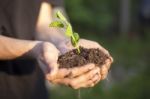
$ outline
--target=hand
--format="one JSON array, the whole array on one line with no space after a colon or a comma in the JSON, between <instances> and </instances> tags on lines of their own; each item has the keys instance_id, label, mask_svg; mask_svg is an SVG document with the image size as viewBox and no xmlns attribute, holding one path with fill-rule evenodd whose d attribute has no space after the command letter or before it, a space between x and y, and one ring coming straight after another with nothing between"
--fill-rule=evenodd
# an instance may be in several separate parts
<instances>
[{"instance_id":1,"label":"hand","mask_svg":"<svg viewBox=\"0 0 150 99\"><path fill-rule=\"evenodd\" d=\"M79 46L82 46L86 48L98 48L102 51L107 55L108 55L109 58L106 60L104 65L102 66L101 67L100 71L101 75L101 79L105 79L107 77L108 71L109 70L111 65L113 61L113 59L107 50L101 46L101 45L96 42L88 40L82 39L79 41Z\"/></svg>"},{"instance_id":2,"label":"hand","mask_svg":"<svg viewBox=\"0 0 150 99\"><path fill-rule=\"evenodd\" d=\"M76 67L68 69L62 68L64 69L59 69L57 75L56 74L55 79L52 80L52 83L59 84L61 84L72 87L73 89L77 89L82 88L92 87L101 79L100 72L100 68L94 66L96 65L93 64L89 64L84 66L78 67Z\"/></svg>"},{"instance_id":3,"label":"hand","mask_svg":"<svg viewBox=\"0 0 150 99\"><path fill-rule=\"evenodd\" d=\"M57 73L58 71L58 66L57 61L59 53L59 52L55 46L51 43L47 42L38 42L35 48L33 49L34 51L35 56L38 62L40 67L44 73L47 79L47 77L48 75L50 79L53 79Z\"/></svg>"},{"instance_id":4,"label":"hand","mask_svg":"<svg viewBox=\"0 0 150 99\"><path fill-rule=\"evenodd\" d=\"M80 67L72 68L68 69L62 68L64 69L58 69L57 59L58 57L59 52L53 44L46 42L41 42L43 43L38 43L36 48L34 49L34 53L35 53L37 60L38 58L39 65L45 74L47 80L53 83L61 84L65 85L70 86L75 89L77 89L83 87L90 87L96 85L94 84L100 80L100 72L99 74L100 68L96 67L95 66L94 64L90 64Z\"/></svg>"},{"instance_id":5,"label":"hand","mask_svg":"<svg viewBox=\"0 0 150 99\"><path fill-rule=\"evenodd\" d=\"M82 39L80 39L79 44L78 42L79 46L82 46L86 48L98 48L102 51L107 55L110 57L108 58L103 66L102 65L100 71L101 75L101 79L105 79L107 77L108 71L109 70L111 65L113 61L113 59L110 55L108 51L99 44L96 42L88 40ZM61 45L60 43L58 47L61 53L64 53L70 50L74 49L74 48L70 42L62 42Z\"/></svg>"}]
</instances>

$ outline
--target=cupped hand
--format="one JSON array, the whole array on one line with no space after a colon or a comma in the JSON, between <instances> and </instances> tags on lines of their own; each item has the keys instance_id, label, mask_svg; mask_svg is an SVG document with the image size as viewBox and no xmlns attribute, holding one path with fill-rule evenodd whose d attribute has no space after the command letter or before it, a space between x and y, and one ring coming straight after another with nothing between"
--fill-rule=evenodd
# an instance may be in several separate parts
<instances>
[{"instance_id":1,"label":"cupped hand","mask_svg":"<svg viewBox=\"0 0 150 99\"><path fill-rule=\"evenodd\" d=\"M98 48L108 56L108 58L105 62L105 64L101 66L100 72L101 74L101 78L102 80L106 78L108 74L108 70L109 70L111 65L113 61L113 59L107 50L98 43L94 41L87 40L83 39L82 38L79 42L79 46L82 46L86 48Z\"/></svg>"},{"instance_id":2,"label":"cupped hand","mask_svg":"<svg viewBox=\"0 0 150 99\"><path fill-rule=\"evenodd\" d=\"M87 48L98 48L103 51L103 52L109 56L109 57L106 61L104 65L100 68L94 64L88 64L84 66L81 66L68 69L64 68L60 69L58 69L58 66L57 61L59 53L60 49L58 50L53 44L46 42L42 43L38 49L38 53L37 58L41 68L45 74L47 80L53 83L67 85L65 86L69 86L75 89L83 88L92 87L96 84L101 80L105 78L106 78L109 69L111 64L113 61L112 57L109 55L108 51L101 46L97 43L96 42L82 39L79 41L79 45L84 47ZM74 48L70 45L66 44L64 45L66 46L61 48L65 48L65 50L70 50ZM63 44L61 45L63 46ZM64 49L62 50L64 51Z\"/></svg>"},{"instance_id":3,"label":"cupped hand","mask_svg":"<svg viewBox=\"0 0 150 99\"><path fill-rule=\"evenodd\" d=\"M36 48L34 48L34 51L36 55L35 55L41 69L44 73L47 79L47 76L49 76L49 78L53 79L57 73L58 71L58 66L57 61L59 53L59 51L52 43L46 42L42 42L38 43Z\"/></svg>"},{"instance_id":4,"label":"cupped hand","mask_svg":"<svg viewBox=\"0 0 150 99\"><path fill-rule=\"evenodd\" d=\"M106 60L104 65L100 67L102 68L100 70L101 78L101 79L105 79L106 78L108 74L108 70L109 70L111 65L113 61L113 59L107 50L98 43L94 41L84 39L80 39L78 45L79 46L81 46L85 48L98 48L108 56L108 59ZM75 49L69 41L67 42L63 42L59 44L58 48L59 50L62 54L67 52L73 49Z\"/></svg>"},{"instance_id":5,"label":"cupped hand","mask_svg":"<svg viewBox=\"0 0 150 99\"><path fill-rule=\"evenodd\" d=\"M58 59L59 52L56 47L52 44L48 42L41 42L43 43L38 43L37 47L34 50L37 59L39 63L40 68L42 69L45 74L46 79L52 83L61 84L72 87L72 88L76 89L84 87L91 87L95 85L95 83L99 81L100 79L100 68L95 67L95 65L94 64L90 64L83 66L72 68L69 69L65 68L60 69L57 63L57 59Z\"/></svg>"},{"instance_id":6,"label":"cupped hand","mask_svg":"<svg viewBox=\"0 0 150 99\"><path fill-rule=\"evenodd\" d=\"M59 69L57 75L56 74L55 79L52 80L52 83L65 85L68 86L72 87L74 89L85 88L89 87L93 87L96 83L100 81L101 77L100 72L100 68L94 66L96 65L93 64L89 64L84 66L78 67L77 67L66 69L65 68Z\"/></svg>"}]
</instances>

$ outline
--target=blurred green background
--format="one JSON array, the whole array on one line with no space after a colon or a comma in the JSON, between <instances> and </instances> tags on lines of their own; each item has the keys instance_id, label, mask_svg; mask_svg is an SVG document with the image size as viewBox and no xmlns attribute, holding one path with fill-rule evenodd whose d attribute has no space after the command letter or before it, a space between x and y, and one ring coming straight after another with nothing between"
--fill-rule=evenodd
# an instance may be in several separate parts
<instances>
[{"instance_id":1,"label":"blurred green background","mask_svg":"<svg viewBox=\"0 0 150 99\"><path fill-rule=\"evenodd\" d=\"M104 47L109 50L114 59L114 62L109 72L108 77L106 80L100 82L99 84L92 88L84 89L80 89L80 95L78 90L74 90L70 88L60 86L50 87L50 95L51 99L79 99L79 94L81 99L150 99L150 71L149 73L150 67L150 29L149 31L150 26L143 24L140 18L139 19L140 0L65 0L65 5L67 13L74 28L74 30L80 34L82 38L98 41Z\"/></svg>"}]
</instances>

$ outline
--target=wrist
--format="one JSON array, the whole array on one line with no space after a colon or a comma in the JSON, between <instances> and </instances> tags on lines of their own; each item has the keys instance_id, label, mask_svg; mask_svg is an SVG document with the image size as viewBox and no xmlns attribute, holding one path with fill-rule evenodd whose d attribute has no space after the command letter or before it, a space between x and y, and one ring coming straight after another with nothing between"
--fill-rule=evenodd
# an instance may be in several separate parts
<instances>
[{"instance_id":1,"label":"wrist","mask_svg":"<svg viewBox=\"0 0 150 99\"><path fill-rule=\"evenodd\" d=\"M29 52L28 51L26 56L28 56L28 57L36 59L38 55L40 52L43 41L32 41L29 45L29 46L31 50Z\"/></svg>"}]
</instances>

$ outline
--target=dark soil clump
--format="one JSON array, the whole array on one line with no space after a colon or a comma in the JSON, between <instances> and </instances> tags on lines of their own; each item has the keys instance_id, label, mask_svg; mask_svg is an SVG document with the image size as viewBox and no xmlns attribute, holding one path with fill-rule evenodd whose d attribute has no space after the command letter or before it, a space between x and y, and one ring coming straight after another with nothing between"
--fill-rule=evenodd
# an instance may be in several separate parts
<instances>
[{"instance_id":1,"label":"dark soil clump","mask_svg":"<svg viewBox=\"0 0 150 99\"><path fill-rule=\"evenodd\" d=\"M105 62L106 59L108 59L108 56L102 52L102 51L97 48L88 49L86 48L80 47L80 51L82 51L78 54L77 50L75 49L66 53L63 55L59 56L58 60L59 68L70 68L74 67L81 66L85 65L89 63L93 63L97 65L98 66L102 66Z\"/></svg>"}]
</instances>

